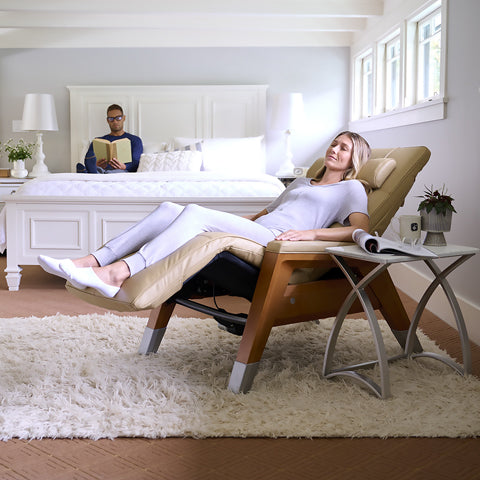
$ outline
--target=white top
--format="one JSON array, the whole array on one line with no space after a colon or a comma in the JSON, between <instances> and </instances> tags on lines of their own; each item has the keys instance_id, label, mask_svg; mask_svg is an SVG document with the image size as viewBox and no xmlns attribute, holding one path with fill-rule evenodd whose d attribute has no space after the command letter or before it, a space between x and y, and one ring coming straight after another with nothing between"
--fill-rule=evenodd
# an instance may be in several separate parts
<instances>
[{"instance_id":1,"label":"white top","mask_svg":"<svg viewBox=\"0 0 480 480\"><path fill-rule=\"evenodd\" d=\"M255 221L273 231L283 232L289 229L306 230L328 227L337 222L345 225L349 225L348 215L358 212L368 215L367 204L367 196L362 183L356 180L343 181L334 184L322 185L312 185L310 178L301 177L292 182L283 193L265 209L269 212Z\"/></svg>"}]
</instances>

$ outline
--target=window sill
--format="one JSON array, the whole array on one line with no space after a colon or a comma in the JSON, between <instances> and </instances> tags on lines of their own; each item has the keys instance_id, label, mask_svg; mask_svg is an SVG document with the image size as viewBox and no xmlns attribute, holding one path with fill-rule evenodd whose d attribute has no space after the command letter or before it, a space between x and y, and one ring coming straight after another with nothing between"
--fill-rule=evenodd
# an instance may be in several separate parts
<instances>
[{"instance_id":1,"label":"window sill","mask_svg":"<svg viewBox=\"0 0 480 480\"><path fill-rule=\"evenodd\" d=\"M428 101L424 103L394 111L380 114L364 119L349 121L349 129L360 133L368 131L381 130L403 126L412 125L432 121L446 119L446 111L447 97Z\"/></svg>"}]
</instances>

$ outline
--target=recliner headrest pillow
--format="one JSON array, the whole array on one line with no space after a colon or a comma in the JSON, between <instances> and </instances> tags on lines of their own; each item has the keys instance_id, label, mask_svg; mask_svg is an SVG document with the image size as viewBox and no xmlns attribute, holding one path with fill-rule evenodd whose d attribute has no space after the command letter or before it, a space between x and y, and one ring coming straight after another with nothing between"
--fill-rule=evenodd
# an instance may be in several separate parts
<instances>
[{"instance_id":1,"label":"recliner headrest pillow","mask_svg":"<svg viewBox=\"0 0 480 480\"><path fill-rule=\"evenodd\" d=\"M358 174L356 179L364 180L374 189L380 188L391 173L392 173L396 166L396 161L392 158L373 158L363 165Z\"/></svg>"},{"instance_id":2,"label":"recliner headrest pillow","mask_svg":"<svg viewBox=\"0 0 480 480\"><path fill-rule=\"evenodd\" d=\"M395 159L386 157L382 157L378 158L371 158L360 170L356 178L363 181L367 182L372 189L379 189L396 167L396 163ZM323 158L317 160L313 166L316 167L314 175L313 176L311 170L307 173L316 178L321 174L324 168L323 162Z\"/></svg>"}]
</instances>

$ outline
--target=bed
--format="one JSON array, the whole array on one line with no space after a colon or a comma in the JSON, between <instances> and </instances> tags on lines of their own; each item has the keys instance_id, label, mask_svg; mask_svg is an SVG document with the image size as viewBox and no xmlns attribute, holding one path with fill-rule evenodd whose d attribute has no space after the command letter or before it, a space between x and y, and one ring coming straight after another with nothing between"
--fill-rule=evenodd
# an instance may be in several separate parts
<instances>
[{"instance_id":1,"label":"bed","mask_svg":"<svg viewBox=\"0 0 480 480\"><path fill-rule=\"evenodd\" d=\"M91 86L69 87L71 123L71 172L75 171L76 162L82 162L91 138L105 134L105 110L110 103L120 103L126 110L125 130L140 136L145 145L138 173L95 175L71 173L57 173L28 181L13 194L3 198L5 204L0 220L0 243L7 247L6 279L9 290L19 290L22 265L35 265L40 253L60 258L84 256L146 215L163 201L173 201L182 204L193 203L241 215L253 214L261 210L285 188L277 178L265 173L265 149L266 85L217 85L212 86Z\"/></svg>"}]
</instances>

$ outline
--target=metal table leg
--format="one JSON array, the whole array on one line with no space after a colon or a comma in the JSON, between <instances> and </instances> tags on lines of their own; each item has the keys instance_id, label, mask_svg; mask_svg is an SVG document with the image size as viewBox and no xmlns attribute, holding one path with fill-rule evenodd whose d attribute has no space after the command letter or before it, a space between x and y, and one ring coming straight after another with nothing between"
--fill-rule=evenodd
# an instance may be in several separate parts
<instances>
[{"instance_id":1,"label":"metal table leg","mask_svg":"<svg viewBox=\"0 0 480 480\"><path fill-rule=\"evenodd\" d=\"M341 269L352 286L352 290L346 298L341 307L336 318L328 340L325 355L323 369L323 375L327 378L341 375L351 377L361 382L381 398L386 398L391 397L388 360L385 349L383 338L374 309L368 296L365 289L370 282L388 268L388 265L382 264L378 265L364 277L359 279L344 259L339 256L331 255ZM377 357L376 361L352 365L336 369L332 369L332 361L339 333L348 312L356 297L358 297L366 314L373 337L375 345ZM370 378L356 371L358 369L377 365L379 365L381 379L379 385Z\"/></svg>"},{"instance_id":2,"label":"metal table leg","mask_svg":"<svg viewBox=\"0 0 480 480\"><path fill-rule=\"evenodd\" d=\"M446 278L449 274L471 257L474 254L467 254L460 257L443 270L438 267L432 259L424 259L424 261L433 273L435 277L423 295L415 311L407 336L405 351L406 355L411 358L420 357L427 357L434 358L443 362L451 367L462 375L467 375L472 373L471 353L467 331L461 310L455 295L451 287ZM463 367L446 356L430 352L413 353L414 342L417 327L426 305L428 301L438 285L441 285L446 295L454 315L461 343L463 360Z\"/></svg>"}]
</instances>

